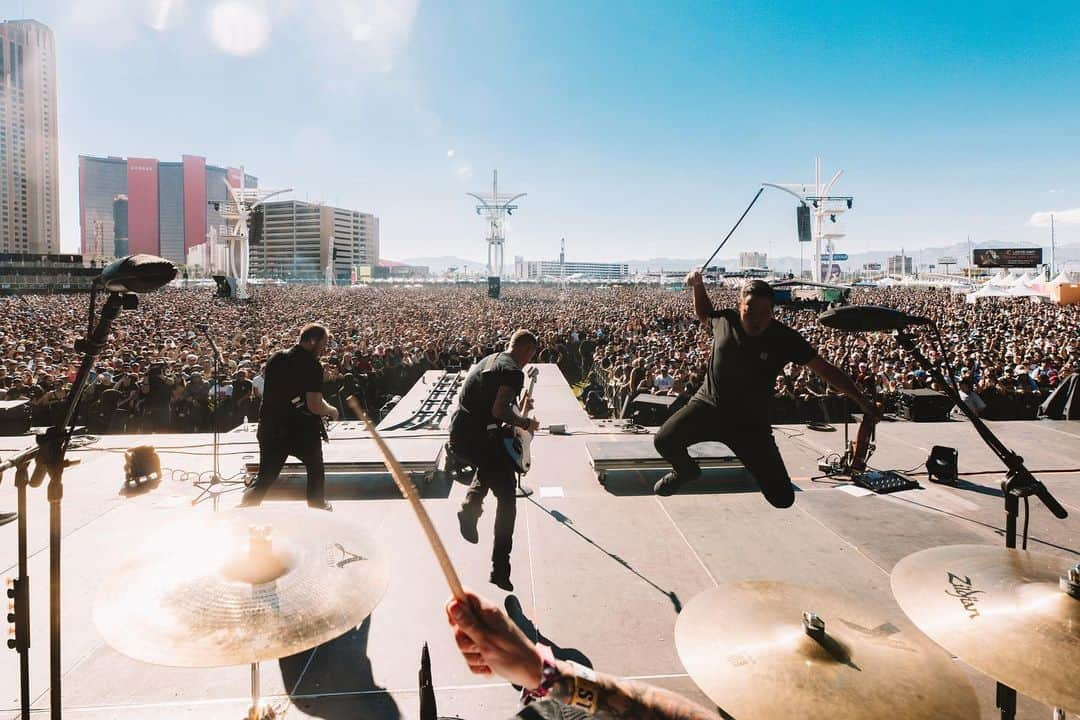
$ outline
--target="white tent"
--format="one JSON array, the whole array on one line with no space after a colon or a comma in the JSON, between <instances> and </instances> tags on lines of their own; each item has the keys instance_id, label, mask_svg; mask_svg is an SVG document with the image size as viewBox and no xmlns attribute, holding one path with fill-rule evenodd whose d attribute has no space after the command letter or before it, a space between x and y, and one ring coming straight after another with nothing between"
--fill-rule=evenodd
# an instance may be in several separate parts
<instances>
[{"instance_id":1,"label":"white tent","mask_svg":"<svg viewBox=\"0 0 1080 720\"><path fill-rule=\"evenodd\" d=\"M995 286L989 284L985 284L977 290L967 295L965 301L969 303L975 303L980 299L990 297L1010 297L1009 293L1007 289Z\"/></svg>"},{"instance_id":2,"label":"white tent","mask_svg":"<svg viewBox=\"0 0 1080 720\"><path fill-rule=\"evenodd\" d=\"M892 287L900 284L900 282L890 277L884 277L877 281L877 285L880 287Z\"/></svg>"},{"instance_id":3,"label":"white tent","mask_svg":"<svg viewBox=\"0 0 1080 720\"><path fill-rule=\"evenodd\" d=\"M1011 279L1006 270L1002 269L999 273L988 280L983 286L998 287L1008 287Z\"/></svg>"},{"instance_id":4,"label":"white tent","mask_svg":"<svg viewBox=\"0 0 1080 720\"><path fill-rule=\"evenodd\" d=\"M1047 285L1061 285L1076 284L1078 280L1074 280L1070 275L1071 274L1064 271L1061 271L1057 277L1050 281Z\"/></svg>"},{"instance_id":5,"label":"white tent","mask_svg":"<svg viewBox=\"0 0 1080 720\"><path fill-rule=\"evenodd\" d=\"M1007 296L1020 297L1042 296L1047 294L1023 284L1017 284L1006 291Z\"/></svg>"}]
</instances>

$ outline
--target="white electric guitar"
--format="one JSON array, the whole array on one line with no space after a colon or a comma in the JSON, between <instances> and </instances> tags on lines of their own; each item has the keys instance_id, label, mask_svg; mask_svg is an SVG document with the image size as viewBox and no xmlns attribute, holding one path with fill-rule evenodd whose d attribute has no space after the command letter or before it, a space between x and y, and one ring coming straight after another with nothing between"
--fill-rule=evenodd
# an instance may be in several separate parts
<instances>
[{"instance_id":1,"label":"white electric guitar","mask_svg":"<svg viewBox=\"0 0 1080 720\"><path fill-rule=\"evenodd\" d=\"M533 433L519 427L506 425L502 430L504 446L516 468L517 472L524 474L528 472L531 466L531 442L533 438ZM537 367L533 366L526 373L530 380L528 387L519 405L519 411L527 416L526 408L529 400L532 396L539 372Z\"/></svg>"}]
</instances>

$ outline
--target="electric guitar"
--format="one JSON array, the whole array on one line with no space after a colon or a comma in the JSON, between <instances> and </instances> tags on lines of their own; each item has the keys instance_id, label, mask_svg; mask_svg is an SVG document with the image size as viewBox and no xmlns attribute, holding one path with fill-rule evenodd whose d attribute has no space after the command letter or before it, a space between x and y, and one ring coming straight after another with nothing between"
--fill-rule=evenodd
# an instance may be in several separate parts
<instances>
[{"instance_id":1,"label":"electric guitar","mask_svg":"<svg viewBox=\"0 0 1080 720\"><path fill-rule=\"evenodd\" d=\"M527 473L531 466L531 442L533 438L533 433L519 427L506 425L501 430L503 444L517 471L522 474ZM524 410L533 394L535 383L539 373L538 368L534 365L525 374L531 379L525 393L519 404L519 410L526 414Z\"/></svg>"},{"instance_id":2,"label":"electric guitar","mask_svg":"<svg viewBox=\"0 0 1080 720\"><path fill-rule=\"evenodd\" d=\"M865 415L860 423L857 435L856 441L852 443L847 450L845 461L850 472L865 472L867 465L867 461L875 448L873 443L876 422Z\"/></svg>"}]
</instances>

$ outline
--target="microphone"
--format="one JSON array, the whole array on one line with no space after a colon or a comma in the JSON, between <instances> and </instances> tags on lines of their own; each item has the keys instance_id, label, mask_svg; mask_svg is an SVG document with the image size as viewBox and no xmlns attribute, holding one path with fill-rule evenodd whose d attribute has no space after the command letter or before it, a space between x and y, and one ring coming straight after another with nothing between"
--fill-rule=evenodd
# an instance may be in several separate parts
<instances>
[{"instance_id":1,"label":"microphone","mask_svg":"<svg viewBox=\"0 0 1080 720\"><path fill-rule=\"evenodd\" d=\"M147 254L135 254L116 260L104 268L97 280L106 290L113 292L149 292L165 285L176 277L177 269L172 263L162 258Z\"/></svg>"},{"instance_id":2,"label":"microphone","mask_svg":"<svg viewBox=\"0 0 1080 720\"><path fill-rule=\"evenodd\" d=\"M853 305L833 308L819 315L818 322L827 327L840 330L866 332L900 330L910 325L923 325L932 323L929 318L911 315L891 308L868 305Z\"/></svg>"}]
</instances>

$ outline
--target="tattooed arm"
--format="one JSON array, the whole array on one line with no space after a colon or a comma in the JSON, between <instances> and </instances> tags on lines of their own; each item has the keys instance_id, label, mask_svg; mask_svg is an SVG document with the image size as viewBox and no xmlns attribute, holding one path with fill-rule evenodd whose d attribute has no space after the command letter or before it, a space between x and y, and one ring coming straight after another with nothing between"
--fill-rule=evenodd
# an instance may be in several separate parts
<instances>
[{"instance_id":1,"label":"tattooed arm","mask_svg":"<svg viewBox=\"0 0 1080 720\"><path fill-rule=\"evenodd\" d=\"M536 688L541 684L543 663L537 648L500 608L471 593L467 593L466 602L450 601L447 606L448 617L459 649L473 673L485 675L496 674L513 683L528 688ZM560 702L585 708L600 720L716 720L717 714L672 692L652 686L578 668L564 661L556 661L556 677L549 696Z\"/></svg>"}]
</instances>

